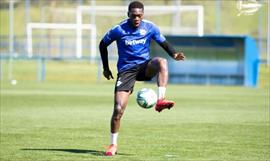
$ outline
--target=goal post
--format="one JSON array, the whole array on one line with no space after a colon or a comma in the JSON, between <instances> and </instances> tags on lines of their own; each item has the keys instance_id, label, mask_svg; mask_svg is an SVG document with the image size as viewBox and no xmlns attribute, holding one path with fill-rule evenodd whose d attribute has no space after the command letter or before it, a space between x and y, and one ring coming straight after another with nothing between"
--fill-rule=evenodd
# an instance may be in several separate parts
<instances>
[{"instance_id":1,"label":"goal post","mask_svg":"<svg viewBox=\"0 0 270 161\"><path fill-rule=\"evenodd\" d=\"M33 29L43 29L50 30L48 29L55 30L74 30L76 33L76 58L81 58L82 56L82 30L89 30L91 33L91 51L90 56L91 60L94 60L96 56L96 34L97 36L96 30L96 26L93 24L83 24L77 25L79 24L63 23L28 23L27 26L27 47L28 57L33 57L33 46L32 33Z\"/></svg>"},{"instance_id":2,"label":"goal post","mask_svg":"<svg viewBox=\"0 0 270 161\"><path fill-rule=\"evenodd\" d=\"M149 16L167 14L172 14L176 13L180 15L179 13L186 12L195 12L197 15L197 19L196 26L194 27L186 27L178 24L182 22L174 23L169 27L159 26L162 32L163 31L172 34L174 33L179 34L179 29L182 30L186 31L189 35L191 30L199 36L203 36L204 32L204 10L203 6L180 6L175 5L177 6L145 6L145 15ZM126 15L127 13L127 7L125 6L78 6L76 12L77 25L82 25L82 19L83 13L87 13L93 16L91 23L91 24L95 24L95 16L101 15L102 16L117 16L117 17Z\"/></svg>"}]
</instances>

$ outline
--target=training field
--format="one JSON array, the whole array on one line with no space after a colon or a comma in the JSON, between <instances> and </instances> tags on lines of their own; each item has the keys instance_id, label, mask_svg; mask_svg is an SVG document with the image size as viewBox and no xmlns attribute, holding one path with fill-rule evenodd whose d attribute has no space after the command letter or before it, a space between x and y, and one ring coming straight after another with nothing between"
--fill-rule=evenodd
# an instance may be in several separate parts
<instances>
[{"instance_id":1,"label":"training field","mask_svg":"<svg viewBox=\"0 0 270 161\"><path fill-rule=\"evenodd\" d=\"M103 156L105 148L109 143L109 122L112 111L113 97L113 83L105 83L79 84L73 83L20 83L13 85L6 83L1 83L1 148L0 161L66 161L99 160L115 160L119 161L136 160L178 160L193 160L200 161L204 160L231 161L241 160L250 161L269 160L270 141L269 110L269 89L257 88L202 86L168 85L167 98L176 101L176 108L158 113L151 109L147 110L138 107L135 101L135 93L131 96L128 106L122 121L119 137L119 155L112 157ZM150 87L155 89L155 85L138 83L134 92L143 87Z\"/></svg>"}]
</instances>

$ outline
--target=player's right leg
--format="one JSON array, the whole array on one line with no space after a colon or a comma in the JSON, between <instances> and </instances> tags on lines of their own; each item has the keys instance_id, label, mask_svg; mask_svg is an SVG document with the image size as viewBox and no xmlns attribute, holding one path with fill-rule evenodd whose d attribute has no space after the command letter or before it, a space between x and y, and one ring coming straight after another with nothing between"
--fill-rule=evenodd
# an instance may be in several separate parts
<instances>
[{"instance_id":1,"label":"player's right leg","mask_svg":"<svg viewBox=\"0 0 270 161\"><path fill-rule=\"evenodd\" d=\"M130 69L120 73L118 73L117 78L115 85L114 107L113 113L111 119L111 144L107 150L105 155L111 156L116 154L117 150L117 144L118 130L119 132L121 118L124 112L127 105L129 96L132 92L136 79L136 75L137 71L135 67L134 69Z\"/></svg>"},{"instance_id":2,"label":"player's right leg","mask_svg":"<svg viewBox=\"0 0 270 161\"><path fill-rule=\"evenodd\" d=\"M117 152L117 141L118 133L120 126L120 122L123 114L127 105L128 100L130 93L129 91L116 91L115 93L114 104L114 108L113 113L111 119L111 143L107 150L106 151L105 155L108 156L112 156L116 154Z\"/></svg>"}]
</instances>

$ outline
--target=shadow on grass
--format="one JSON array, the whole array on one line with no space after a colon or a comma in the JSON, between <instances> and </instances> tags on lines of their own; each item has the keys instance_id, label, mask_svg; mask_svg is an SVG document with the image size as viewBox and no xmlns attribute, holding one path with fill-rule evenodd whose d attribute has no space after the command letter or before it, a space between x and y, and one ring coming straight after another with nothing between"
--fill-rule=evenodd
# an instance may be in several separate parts
<instances>
[{"instance_id":1,"label":"shadow on grass","mask_svg":"<svg viewBox=\"0 0 270 161\"><path fill-rule=\"evenodd\" d=\"M65 152L73 153L82 154L91 154L97 156L103 156L106 154L102 151L92 150L74 149L56 149L42 148L44 149L39 148L33 149L35 148L25 148L20 150L31 151L52 151L56 152L54 151Z\"/></svg>"},{"instance_id":2,"label":"shadow on grass","mask_svg":"<svg viewBox=\"0 0 270 161\"><path fill-rule=\"evenodd\" d=\"M38 149L32 148L25 148L20 150L29 151L52 151L67 152L71 153L84 154L89 154L97 156L105 156L105 152L103 151L92 150L76 149L51 149L47 148L49 149L43 148L44 149L39 148L41 149L37 148ZM132 154L118 153L116 154L119 155L130 155Z\"/></svg>"}]
</instances>

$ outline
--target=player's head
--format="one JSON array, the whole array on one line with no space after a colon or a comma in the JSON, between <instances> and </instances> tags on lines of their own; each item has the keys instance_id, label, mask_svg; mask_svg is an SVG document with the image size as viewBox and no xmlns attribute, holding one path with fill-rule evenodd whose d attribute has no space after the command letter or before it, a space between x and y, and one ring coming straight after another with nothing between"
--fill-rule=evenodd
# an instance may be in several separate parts
<instances>
[{"instance_id":1,"label":"player's head","mask_svg":"<svg viewBox=\"0 0 270 161\"><path fill-rule=\"evenodd\" d=\"M132 26L137 27L139 27L140 24L142 19L143 19L144 11L144 6L141 2L137 1L134 1L130 3L128 7L128 16L132 25Z\"/></svg>"}]
</instances>

